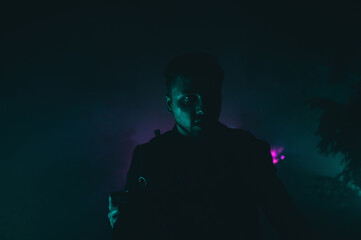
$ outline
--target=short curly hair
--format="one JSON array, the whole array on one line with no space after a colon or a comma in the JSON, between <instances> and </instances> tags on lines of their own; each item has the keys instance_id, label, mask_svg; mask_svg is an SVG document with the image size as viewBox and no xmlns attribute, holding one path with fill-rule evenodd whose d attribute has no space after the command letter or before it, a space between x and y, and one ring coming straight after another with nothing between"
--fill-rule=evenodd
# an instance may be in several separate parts
<instances>
[{"instance_id":1,"label":"short curly hair","mask_svg":"<svg viewBox=\"0 0 361 240\"><path fill-rule=\"evenodd\" d=\"M204 52L191 52L176 57L169 62L166 67L164 72L167 94L171 94L171 88L174 81L178 76L185 77L189 77L195 80L204 79L208 81L214 81L216 87L220 90L222 85L224 76L224 72L217 60L216 57Z\"/></svg>"}]
</instances>

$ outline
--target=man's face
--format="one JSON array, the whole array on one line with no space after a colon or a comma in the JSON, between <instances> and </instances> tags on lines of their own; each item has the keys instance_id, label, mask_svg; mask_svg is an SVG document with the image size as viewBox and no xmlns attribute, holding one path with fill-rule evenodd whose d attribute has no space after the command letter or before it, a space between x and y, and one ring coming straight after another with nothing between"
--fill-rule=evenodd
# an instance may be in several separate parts
<instances>
[{"instance_id":1,"label":"man's face","mask_svg":"<svg viewBox=\"0 0 361 240\"><path fill-rule=\"evenodd\" d=\"M166 95L166 100L168 109L174 116L178 131L182 134L186 136L201 137L210 132L217 122L221 111L221 89L217 89L212 82L205 79L202 81L193 81L192 78L178 76L174 81L171 88L170 96Z\"/></svg>"}]
</instances>

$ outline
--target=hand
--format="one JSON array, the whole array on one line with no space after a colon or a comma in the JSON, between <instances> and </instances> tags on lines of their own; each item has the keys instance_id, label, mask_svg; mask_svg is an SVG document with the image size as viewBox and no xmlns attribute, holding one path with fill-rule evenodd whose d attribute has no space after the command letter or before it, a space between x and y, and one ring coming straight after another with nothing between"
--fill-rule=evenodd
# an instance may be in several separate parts
<instances>
[{"instance_id":1,"label":"hand","mask_svg":"<svg viewBox=\"0 0 361 240\"><path fill-rule=\"evenodd\" d=\"M119 209L120 208L112 203L112 198L113 197L109 196L109 209L108 218L110 222L112 229L114 226L114 225L118 218L120 214Z\"/></svg>"},{"instance_id":2,"label":"hand","mask_svg":"<svg viewBox=\"0 0 361 240\"><path fill-rule=\"evenodd\" d=\"M108 218L110 221L111 227L113 228L120 214L121 214L120 209L125 203L126 201L126 195L127 193L123 191L116 191L118 192L114 192L109 195L109 209Z\"/></svg>"}]
</instances>

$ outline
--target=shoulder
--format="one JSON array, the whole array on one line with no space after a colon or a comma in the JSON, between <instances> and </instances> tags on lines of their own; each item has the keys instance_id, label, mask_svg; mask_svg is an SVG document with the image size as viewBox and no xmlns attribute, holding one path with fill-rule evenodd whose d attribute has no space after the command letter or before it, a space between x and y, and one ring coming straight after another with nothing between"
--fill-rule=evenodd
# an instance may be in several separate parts
<instances>
[{"instance_id":1,"label":"shoulder","mask_svg":"<svg viewBox=\"0 0 361 240\"><path fill-rule=\"evenodd\" d=\"M269 149L270 147L268 142L264 140L258 138L253 134L250 131L242 129L229 129L229 131L231 135L237 142L237 143L242 144L253 150L265 149Z\"/></svg>"},{"instance_id":2,"label":"shoulder","mask_svg":"<svg viewBox=\"0 0 361 240\"><path fill-rule=\"evenodd\" d=\"M265 149L270 148L269 143L266 141L258 138L252 133L250 131L238 128L236 129L226 127L223 130L223 136L233 142L239 146L240 144L248 148L255 149ZM161 150L169 149L171 146L175 137L173 131L168 131L164 133L154 137L147 142L136 146L135 151L140 152L151 153L156 151L160 149Z\"/></svg>"},{"instance_id":3,"label":"shoulder","mask_svg":"<svg viewBox=\"0 0 361 240\"><path fill-rule=\"evenodd\" d=\"M173 137L173 133L170 131L168 131L164 133L154 137L149 140L148 142L137 145L134 150L134 154L143 155L148 155L157 154L162 151L169 149L170 145L172 142Z\"/></svg>"},{"instance_id":4,"label":"shoulder","mask_svg":"<svg viewBox=\"0 0 361 240\"><path fill-rule=\"evenodd\" d=\"M267 174L270 173L274 173L276 170L273 164L273 159L271 155L271 151L270 144L266 141L258 138L248 131L240 129L232 129L232 134L236 136L237 140L237 146L235 146L238 152L242 155L242 159L246 159L243 162L247 168L251 171L256 170L255 172ZM260 171L261 168L265 171Z\"/></svg>"}]
</instances>

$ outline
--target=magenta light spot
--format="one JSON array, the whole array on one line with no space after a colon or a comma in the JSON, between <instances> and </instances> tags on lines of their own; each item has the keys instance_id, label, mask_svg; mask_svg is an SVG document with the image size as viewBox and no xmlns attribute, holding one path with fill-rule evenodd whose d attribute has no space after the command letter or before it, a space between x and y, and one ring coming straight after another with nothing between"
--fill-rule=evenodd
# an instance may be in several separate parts
<instances>
[{"instance_id":1,"label":"magenta light spot","mask_svg":"<svg viewBox=\"0 0 361 240\"><path fill-rule=\"evenodd\" d=\"M271 154L273 158L277 157L277 153L276 150L271 150Z\"/></svg>"},{"instance_id":2,"label":"magenta light spot","mask_svg":"<svg viewBox=\"0 0 361 240\"><path fill-rule=\"evenodd\" d=\"M283 152L284 148L282 147L272 147L270 152L273 159L273 164L277 164L279 161L280 158L282 160L286 157L283 155L279 155Z\"/></svg>"}]
</instances>

